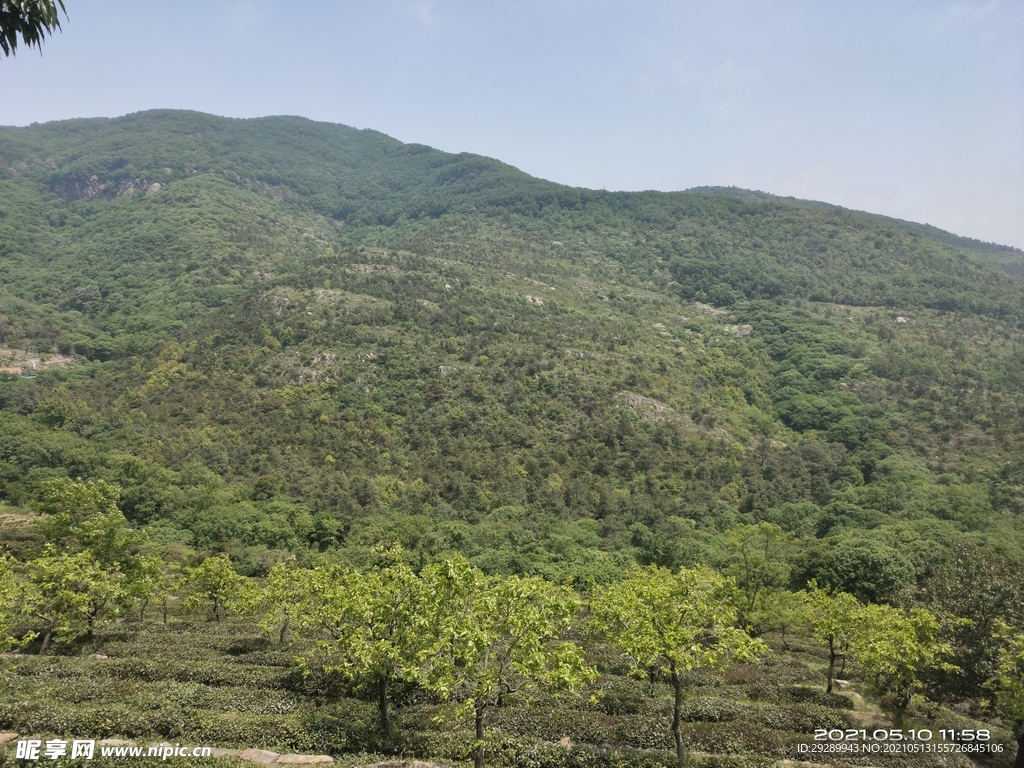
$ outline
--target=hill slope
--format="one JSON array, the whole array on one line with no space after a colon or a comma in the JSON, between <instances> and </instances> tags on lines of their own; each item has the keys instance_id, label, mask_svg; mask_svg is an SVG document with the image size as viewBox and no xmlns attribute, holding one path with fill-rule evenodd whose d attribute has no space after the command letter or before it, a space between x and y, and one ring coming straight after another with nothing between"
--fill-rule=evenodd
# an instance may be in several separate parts
<instances>
[{"instance_id":1,"label":"hill slope","mask_svg":"<svg viewBox=\"0 0 1024 768\"><path fill-rule=\"evenodd\" d=\"M913 561L926 540L959 532L1021 557L1020 412L1024 286L944 236L826 206L718 192L606 193L551 185L488 158L447 154L373 133L292 118L231 120L193 113L150 112L113 120L72 121L0 131L0 243L4 345L13 350L73 356L69 366L2 385L6 417L5 496L15 504L30 499L39 473L109 474L130 489L122 453L145 461L149 496L128 511L140 522L158 520L194 547L229 542L252 549L372 537L398 513L418 519L427 550L492 548L479 523L509 504L533 510L528 534L550 550L556 534L575 542L562 560L577 564L576 547L679 561L709 556L698 532L763 518L826 541L840 532L902 528L876 538ZM268 514L269 498L307 506L322 527L257 536L248 525L211 524L208 504L222 505L217 520ZM73 469L53 451L41 466L18 445L59 439L98 453L88 466Z\"/></svg>"},{"instance_id":2,"label":"hill slope","mask_svg":"<svg viewBox=\"0 0 1024 768\"><path fill-rule=\"evenodd\" d=\"M290 118L235 120L161 110L110 120L76 120L0 131L0 545L24 561L43 551L45 541L29 523L48 477L101 478L121 487L120 508L166 561L189 564L212 552L227 552L241 573L260 577L284 557L367 563L372 545L399 541L419 565L460 552L490 574L535 574L580 585L613 582L635 563L675 566L707 563L736 576L754 605L758 591L803 587L810 578L868 601L928 606L944 617L985 616L975 633L952 620L945 625L966 675L941 674L927 682L930 696L979 704L995 657L990 624L998 617L1024 622L1024 600L1010 573L1024 565L1024 282L1000 269L1014 253L907 222L740 190L709 189L675 193L611 193L565 187L533 178L495 160L403 144L378 133ZM746 573L742 537L757 523L774 544L757 579ZM815 657L775 687L821 677ZM50 720L22 718L14 702L3 721L42 730Z\"/></svg>"}]
</instances>

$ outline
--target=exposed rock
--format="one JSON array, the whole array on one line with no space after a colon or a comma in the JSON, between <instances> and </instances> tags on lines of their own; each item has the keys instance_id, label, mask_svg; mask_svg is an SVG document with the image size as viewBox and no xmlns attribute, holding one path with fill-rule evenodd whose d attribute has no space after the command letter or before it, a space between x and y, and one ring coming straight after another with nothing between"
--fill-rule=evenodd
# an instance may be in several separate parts
<instances>
[{"instance_id":1,"label":"exposed rock","mask_svg":"<svg viewBox=\"0 0 1024 768\"><path fill-rule=\"evenodd\" d=\"M289 765L302 766L322 765L333 764L334 761L332 757L324 755L305 755L289 754L278 757L274 762L275 765L285 764Z\"/></svg>"},{"instance_id":2,"label":"exposed rock","mask_svg":"<svg viewBox=\"0 0 1024 768\"><path fill-rule=\"evenodd\" d=\"M717 309L711 305L699 302L694 302L694 304L702 313L714 316L723 316L727 314L726 310Z\"/></svg>"},{"instance_id":3,"label":"exposed rock","mask_svg":"<svg viewBox=\"0 0 1024 768\"><path fill-rule=\"evenodd\" d=\"M353 271L367 273L381 272L393 274L399 272L395 266L387 264L349 264L345 271L348 272Z\"/></svg>"},{"instance_id":4,"label":"exposed rock","mask_svg":"<svg viewBox=\"0 0 1024 768\"><path fill-rule=\"evenodd\" d=\"M74 357L53 353L43 355L27 351L0 347L0 370L10 373L35 374L41 369L52 368L65 368L77 362Z\"/></svg>"},{"instance_id":5,"label":"exposed rock","mask_svg":"<svg viewBox=\"0 0 1024 768\"><path fill-rule=\"evenodd\" d=\"M147 189L146 194L152 194L158 192L162 189L162 185L158 182L154 182L154 183L150 185Z\"/></svg>"},{"instance_id":6,"label":"exposed rock","mask_svg":"<svg viewBox=\"0 0 1024 768\"><path fill-rule=\"evenodd\" d=\"M78 180L55 185L54 192L69 202L80 199L89 199L106 191L107 187L107 183L101 183L95 174L85 181Z\"/></svg>"},{"instance_id":7,"label":"exposed rock","mask_svg":"<svg viewBox=\"0 0 1024 768\"><path fill-rule=\"evenodd\" d=\"M251 748L241 752L236 756L240 759L245 760L259 764L273 764L280 756L281 754L261 749Z\"/></svg>"},{"instance_id":8,"label":"exposed rock","mask_svg":"<svg viewBox=\"0 0 1024 768\"><path fill-rule=\"evenodd\" d=\"M671 407L666 404L651 398L633 393L623 392L619 395L624 398L627 404L632 407L644 411L656 413L662 413L674 411Z\"/></svg>"},{"instance_id":9,"label":"exposed rock","mask_svg":"<svg viewBox=\"0 0 1024 768\"><path fill-rule=\"evenodd\" d=\"M18 733L5 732L0 734L0 744L8 743L14 741L18 739Z\"/></svg>"},{"instance_id":10,"label":"exposed rock","mask_svg":"<svg viewBox=\"0 0 1024 768\"><path fill-rule=\"evenodd\" d=\"M900 316L896 317L895 322L898 324L904 325L909 323L909 321L907 317L903 316Z\"/></svg>"}]
</instances>

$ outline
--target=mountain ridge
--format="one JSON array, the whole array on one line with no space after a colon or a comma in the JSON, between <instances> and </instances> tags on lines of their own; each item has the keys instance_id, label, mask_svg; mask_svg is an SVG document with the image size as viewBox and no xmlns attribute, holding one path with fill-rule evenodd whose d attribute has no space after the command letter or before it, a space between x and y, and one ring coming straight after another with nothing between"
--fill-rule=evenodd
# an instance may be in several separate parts
<instances>
[{"instance_id":1,"label":"mountain ridge","mask_svg":"<svg viewBox=\"0 0 1024 768\"><path fill-rule=\"evenodd\" d=\"M242 527L212 530L202 510L176 494L199 460L231 493L282 496L322 517L316 546L347 546L395 515L418 516L433 554L453 545L435 528L449 517L477 524L502 504L596 522L602 551L683 562L715 544L695 542L676 518L710 530L744 521L775 520L814 540L812 549L863 527L892 550L891 526L909 526L917 514L1012 554L1023 547L1011 526L1023 504L1012 446L1022 392L1024 285L967 248L839 207L743 192L611 192L576 189L533 178L496 160L404 144L379 133L287 117L231 120L196 113L164 111L0 131L0 224L0 340L17 360L60 354L66 362L0 388L0 407L30 436L38 425L84 440L79 450L100 452L93 469L135 493L140 484L110 463L112 449L152 463L156 499L129 505L133 521L158 523L196 547L229 546L257 572L260 544ZM11 448L4 494L14 504L33 500L37 473L70 471L58 460L23 463ZM922 567L920 530L899 551ZM229 518L244 509L214 494L212 503ZM529 568L570 567L549 551ZM658 536L675 543L659 555Z\"/></svg>"},{"instance_id":2,"label":"mountain ridge","mask_svg":"<svg viewBox=\"0 0 1024 768\"><path fill-rule=\"evenodd\" d=\"M252 118L228 118L190 110L152 109L112 118L75 118L25 126L0 126L1 131L51 134L67 135L67 130L99 126L117 128L155 119L178 121L181 125L178 131L206 127L221 131L225 128L216 121L258 127L297 123L312 126L321 136L324 130L347 133L350 138L370 136L393 150L404 150L411 154L427 153L448 158L481 160L518 174L523 178L566 189L596 194L654 194L675 195L689 193L717 195L764 202L781 201L807 206L821 206L847 211L929 236L975 252L1023 253L1019 248L962 236L931 225L843 207L823 201L810 200L729 186L703 186L671 191L650 190L633 192L597 190L563 184L530 175L497 159L473 153L447 153L419 143L406 143L373 129L363 129L291 115L275 115ZM159 161L153 160L153 167L159 166ZM186 135L193 136L197 130Z\"/></svg>"}]
</instances>

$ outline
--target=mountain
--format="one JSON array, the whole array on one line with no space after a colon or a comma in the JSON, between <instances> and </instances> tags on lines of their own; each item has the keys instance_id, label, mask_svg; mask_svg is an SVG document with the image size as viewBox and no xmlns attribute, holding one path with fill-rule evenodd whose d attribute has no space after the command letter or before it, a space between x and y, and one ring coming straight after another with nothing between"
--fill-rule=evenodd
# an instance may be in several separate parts
<instances>
[{"instance_id":1,"label":"mountain","mask_svg":"<svg viewBox=\"0 0 1024 768\"><path fill-rule=\"evenodd\" d=\"M911 222L859 211L851 211L854 215L920 235L929 239L965 250L993 261L1009 274L1019 275L1024 274L1024 253L1021 249L955 235L930 225ZM781 198L764 192L747 190L734 187L698 187L688 191L765 201L778 200L818 209L844 209L817 201L808 201L790 197Z\"/></svg>"},{"instance_id":2,"label":"mountain","mask_svg":"<svg viewBox=\"0 0 1024 768\"><path fill-rule=\"evenodd\" d=\"M675 193L613 193L567 187L531 177L495 160L398 142L382 134L290 117L236 120L189 112L151 111L114 119L75 120L0 130L0 338L11 373L1 385L0 492L8 505L28 504L49 475L104 477L120 484L128 518L192 549L227 548L248 572L259 573L281 548L342 548L395 537L427 557L459 549L495 571L539 572L559 578L611 578L632 560L676 564L721 558L719 533L739 523L770 521L806 540L796 577L827 576L812 553L860 542L895 569L878 593L889 595L926 571L930 549L954 538L980 544L1017 563L1024 553L1024 467L1020 459L1024 282L998 269L993 249L930 228L820 204L719 187Z\"/></svg>"},{"instance_id":3,"label":"mountain","mask_svg":"<svg viewBox=\"0 0 1024 768\"><path fill-rule=\"evenodd\" d=\"M320 655L336 640L296 615L319 578L387 590L395 573L406 587L467 557L466 577L564 601L563 630L578 599L620 594L636 564L678 569L707 586L735 579L718 613L768 642L761 656L718 673L710 667L628 678L634 663L578 623L567 635L601 674L590 699L497 698L487 717L489 759L502 766L669 768L684 739L698 766L745 768L804 758L815 734L879 733L883 708L946 741L990 741L986 765L1008 765L1017 715L997 718L989 681L1002 675L1004 715L1016 680L1001 623L1024 625L1024 294L1019 251L837 206L730 188L624 194L573 188L534 178L496 160L399 142L382 134L290 117L235 120L190 112L161 111L0 129L0 647L56 648L51 659L4 653L0 729L308 751L426 756L457 762L482 743L468 726L437 729L443 695L397 678L370 681ZM812 598L876 623L857 628L870 659L807 629L808 581L845 595ZM883 768L947 765L930 752L870 754ZM327 610L328 629L350 629L368 612L350 603L348 624ZM60 607L26 613L22 601L69 594ZM858 695L830 691L837 660ZM198 582L205 578L250 595L247 601ZM200 623L196 609L213 596L213 621ZM695 648L713 642L699 623ZM162 600L162 623L144 613Z\"/></svg>"}]
</instances>

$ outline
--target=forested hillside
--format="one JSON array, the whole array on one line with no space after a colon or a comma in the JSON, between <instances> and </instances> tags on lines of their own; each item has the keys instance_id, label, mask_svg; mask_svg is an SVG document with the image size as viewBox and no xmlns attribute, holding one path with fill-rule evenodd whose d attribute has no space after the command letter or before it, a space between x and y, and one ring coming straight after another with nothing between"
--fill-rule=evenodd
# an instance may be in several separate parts
<instances>
[{"instance_id":1,"label":"forested hillside","mask_svg":"<svg viewBox=\"0 0 1024 768\"><path fill-rule=\"evenodd\" d=\"M993 721L1001 625L1024 625L1024 446L1024 280L1012 274L1023 254L925 227L826 205L719 187L675 193L613 193L565 187L529 176L495 160L402 143L378 133L294 118L234 120L187 112L160 111L0 130L0 397L0 534L14 575L53 553L53 519L70 515L61 535L86 552L76 515L105 505L68 506L66 494L103 480L135 543L125 549L183 571L224 552L238 574L263 579L292 555L303 566L366 568L395 543L416 573L459 556L488 577L536 577L596 594L646 565L676 570L707 566L735 579L739 622L782 654L788 648L780 600L809 585L852 595L863 605L930 610L952 655L914 680L920 718L933 706ZM783 686L816 678L776 674L765 674ZM865 694L879 683L861 670Z\"/></svg>"}]
</instances>

